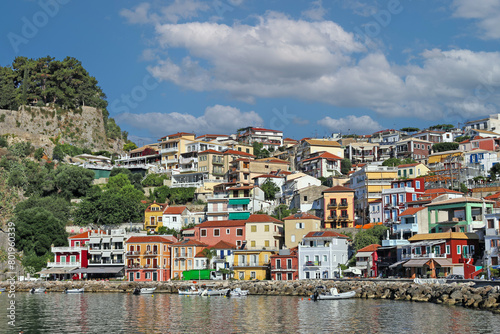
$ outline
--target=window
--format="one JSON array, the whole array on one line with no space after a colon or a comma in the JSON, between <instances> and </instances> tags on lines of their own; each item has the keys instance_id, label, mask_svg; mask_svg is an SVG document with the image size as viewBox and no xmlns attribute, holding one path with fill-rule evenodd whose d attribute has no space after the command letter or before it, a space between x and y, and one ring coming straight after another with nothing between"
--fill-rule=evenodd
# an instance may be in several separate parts
<instances>
[{"instance_id":1,"label":"window","mask_svg":"<svg viewBox=\"0 0 500 334\"><path fill-rule=\"evenodd\" d=\"M188 260L188 268L192 268L192 260Z\"/></svg>"},{"instance_id":2,"label":"window","mask_svg":"<svg viewBox=\"0 0 500 334\"><path fill-rule=\"evenodd\" d=\"M291 235L291 242L295 242L296 240L296 239L295 235Z\"/></svg>"},{"instance_id":3,"label":"window","mask_svg":"<svg viewBox=\"0 0 500 334\"><path fill-rule=\"evenodd\" d=\"M416 189L420 189L420 181L415 181L415 187Z\"/></svg>"},{"instance_id":4,"label":"window","mask_svg":"<svg viewBox=\"0 0 500 334\"><path fill-rule=\"evenodd\" d=\"M151 279L151 272L146 272L145 275L145 279Z\"/></svg>"},{"instance_id":5,"label":"window","mask_svg":"<svg viewBox=\"0 0 500 334\"><path fill-rule=\"evenodd\" d=\"M412 175L413 174L413 170L411 167L409 170L409 175Z\"/></svg>"},{"instance_id":6,"label":"window","mask_svg":"<svg viewBox=\"0 0 500 334\"><path fill-rule=\"evenodd\" d=\"M177 221L177 217L173 216L175 217L172 217L172 221L175 222Z\"/></svg>"},{"instance_id":7,"label":"window","mask_svg":"<svg viewBox=\"0 0 500 334\"><path fill-rule=\"evenodd\" d=\"M243 229L239 228L236 230L236 235L239 236L243 236Z\"/></svg>"},{"instance_id":8,"label":"window","mask_svg":"<svg viewBox=\"0 0 500 334\"><path fill-rule=\"evenodd\" d=\"M252 225L251 228L251 232L257 232L257 226L256 225Z\"/></svg>"},{"instance_id":9,"label":"window","mask_svg":"<svg viewBox=\"0 0 500 334\"><path fill-rule=\"evenodd\" d=\"M269 225L265 225L265 229L264 230L265 232L269 232L270 228L269 230Z\"/></svg>"},{"instance_id":10,"label":"window","mask_svg":"<svg viewBox=\"0 0 500 334\"><path fill-rule=\"evenodd\" d=\"M474 253L475 248L474 245L471 245L469 246L471 255L475 254Z\"/></svg>"},{"instance_id":11,"label":"window","mask_svg":"<svg viewBox=\"0 0 500 334\"><path fill-rule=\"evenodd\" d=\"M323 255L323 260L321 261L327 262L327 255Z\"/></svg>"},{"instance_id":12,"label":"window","mask_svg":"<svg viewBox=\"0 0 500 334\"><path fill-rule=\"evenodd\" d=\"M269 247L269 240L265 240L265 247Z\"/></svg>"},{"instance_id":13,"label":"window","mask_svg":"<svg viewBox=\"0 0 500 334\"><path fill-rule=\"evenodd\" d=\"M214 236L220 236L220 230L218 229L214 229Z\"/></svg>"},{"instance_id":14,"label":"window","mask_svg":"<svg viewBox=\"0 0 500 334\"><path fill-rule=\"evenodd\" d=\"M137 272L136 275L136 279L140 279L140 272Z\"/></svg>"},{"instance_id":15,"label":"window","mask_svg":"<svg viewBox=\"0 0 500 334\"><path fill-rule=\"evenodd\" d=\"M242 242L240 241L242 240L237 240L236 243L237 246L240 247Z\"/></svg>"},{"instance_id":16,"label":"window","mask_svg":"<svg viewBox=\"0 0 500 334\"><path fill-rule=\"evenodd\" d=\"M457 245L457 254L461 254L461 246L459 245Z\"/></svg>"},{"instance_id":17,"label":"window","mask_svg":"<svg viewBox=\"0 0 500 334\"><path fill-rule=\"evenodd\" d=\"M304 223L296 223L296 229L304 229Z\"/></svg>"},{"instance_id":18,"label":"window","mask_svg":"<svg viewBox=\"0 0 500 334\"><path fill-rule=\"evenodd\" d=\"M250 278L252 279L256 279L256 272L255 271L251 271L250 274Z\"/></svg>"},{"instance_id":19,"label":"window","mask_svg":"<svg viewBox=\"0 0 500 334\"><path fill-rule=\"evenodd\" d=\"M201 229L200 232L201 237L206 237L207 235L207 230L205 229Z\"/></svg>"},{"instance_id":20,"label":"window","mask_svg":"<svg viewBox=\"0 0 500 334\"><path fill-rule=\"evenodd\" d=\"M303 200L305 203L308 199L308 197L306 196L302 197L304 198Z\"/></svg>"},{"instance_id":21,"label":"window","mask_svg":"<svg viewBox=\"0 0 500 334\"><path fill-rule=\"evenodd\" d=\"M416 201L417 199L417 195L416 194L412 194L412 201Z\"/></svg>"},{"instance_id":22,"label":"window","mask_svg":"<svg viewBox=\"0 0 500 334\"><path fill-rule=\"evenodd\" d=\"M251 242L251 247L256 247L256 243L253 239Z\"/></svg>"},{"instance_id":23,"label":"window","mask_svg":"<svg viewBox=\"0 0 500 334\"><path fill-rule=\"evenodd\" d=\"M310 277L310 273L308 272L305 273L306 279L309 279Z\"/></svg>"}]
</instances>

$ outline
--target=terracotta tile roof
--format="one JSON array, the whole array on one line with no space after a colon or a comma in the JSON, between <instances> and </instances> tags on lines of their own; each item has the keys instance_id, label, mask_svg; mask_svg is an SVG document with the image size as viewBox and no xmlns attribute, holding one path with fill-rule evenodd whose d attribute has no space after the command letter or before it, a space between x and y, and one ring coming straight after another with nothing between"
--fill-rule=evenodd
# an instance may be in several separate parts
<instances>
[{"instance_id":1,"label":"terracotta tile roof","mask_svg":"<svg viewBox=\"0 0 500 334\"><path fill-rule=\"evenodd\" d=\"M236 187L231 187L226 190L249 190L255 188L255 186L234 186Z\"/></svg>"},{"instance_id":2,"label":"terracotta tile roof","mask_svg":"<svg viewBox=\"0 0 500 334\"><path fill-rule=\"evenodd\" d=\"M217 227L226 227L239 226L244 227L246 221L244 220L215 220L211 221L207 221L196 225L196 228Z\"/></svg>"},{"instance_id":3,"label":"terracotta tile roof","mask_svg":"<svg viewBox=\"0 0 500 334\"><path fill-rule=\"evenodd\" d=\"M306 142L312 146L322 146L337 147L341 147L341 145L336 141L327 140L311 139L305 139Z\"/></svg>"},{"instance_id":4,"label":"terracotta tile roof","mask_svg":"<svg viewBox=\"0 0 500 334\"><path fill-rule=\"evenodd\" d=\"M413 167L418 165L421 163L414 163L410 164L406 164L397 166L397 168L402 168Z\"/></svg>"},{"instance_id":5,"label":"terracotta tile roof","mask_svg":"<svg viewBox=\"0 0 500 334\"><path fill-rule=\"evenodd\" d=\"M207 134L203 135L196 137L196 139L208 137L210 138L213 137L228 137L228 135L218 134Z\"/></svg>"},{"instance_id":6,"label":"terracotta tile roof","mask_svg":"<svg viewBox=\"0 0 500 334\"><path fill-rule=\"evenodd\" d=\"M182 246L186 245L197 246L208 247L208 245L202 242L188 238L178 242L172 244L172 246Z\"/></svg>"},{"instance_id":7,"label":"terracotta tile roof","mask_svg":"<svg viewBox=\"0 0 500 334\"><path fill-rule=\"evenodd\" d=\"M280 176L269 174L265 174L257 176L256 176L251 179L262 178L282 178L284 177Z\"/></svg>"},{"instance_id":8,"label":"terracotta tile roof","mask_svg":"<svg viewBox=\"0 0 500 334\"><path fill-rule=\"evenodd\" d=\"M71 237L68 239L82 239L89 238L89 233L94 232L92 233L96 233L99 231L97 230L91 230L84 232ZM101 229L100 234L106 235L106 232L102 230Z\"/></svg>"},{"instance_id":9,"label":"terracotta tile roof","mask_svg":"<svg viewBox=\"0 0 500 334\"><path fill-rule=\"evenodd\" d=\"M313 219L320 220L322 219L314 215L306 213L298 213L289 216L285 218L282 219L285 220L289 220L306 219Z\"/></svg>"},{"instance_id":10,"label":"terracotta tile roof","mask_svg":"<svg viewBox=\"0 0 500 334\"><path fill-rule=\"evenodd\" d=\"M424 210L426 208L424 207L413 207L405 210L399 214L400 218L402 216L413 215L420 211Z\"/></svg>"},{"instance_id":11,"label":"terracotta tile roof","mask_svg":"<svg viewBox=\"0 0 500 334\"><path fill-rule=\"evenodd\" d=\"M147 235L149 236L133 236L129 238L126 242L129 243L146 243L157 242L167 243L171 243L175 242L173 241L169 238L165 236L151 235Z\"/></svg>"},{"instance_id":12,"label":"terracotta tile roof","mask_svg":"<svg viewBox=\"0 0 500 334\"><path fill-rule=\"evenodd\" d=\"M199 251L195 256L195 258L205 258L207 257L203 254L203 250Z\"/></svg>"},{"instance_id":13,"label":"terracotta tile roof","mask_svg":"<svg viewBox=\"0 0 500 334\"><path fill-rule=\"evenodd\" d=\"M463 194L461 192L444 188L436 188L434 189L426 189L424 192L424 194L432 194L437 193L441 194L448 193Z\"/></svg>"},{"instance_id":14,"label":"terracotta tile roof","mask_svg":"<svg viewBox=\"0 0 500 334\"><path fill-rule=\"evenodd\" d=\"M232 150L233 149L229 149L223 152L225 153L223 154L243 155L241 156L255 157L255 155L252 155L252 154L240 151Z\"/></svg>"},{"instance_id":15,"label":"terracotta tile roof","mask_svg":"<svg viewBox=\"0 0 500 334\"><path fill-rule=\"evenodd\" d=\"M281 133L283 132L278 130L274 130L263 128L257 127L253 127L250 129L258 131L264 131L277 132Z\"/></svg>"},{"instance_id":16,"label":"terracotta tile roof","mask_svg":"<svg viewBox=\"0 0 500 334\"><path fill-rule=\"evenodd\" d=\"M186 206L169 206L171 207L167 207L163 212L165 214L182 214L186 208Z\"/></svg>"},{"instance_id":17,"label":"terracotta tile roof","mask_svg":"<svg viewBox=\"0 0 500 334\"><path fill-rule=\"evenodd\" d=\"M205 150L198 153L199 154L210 153L214 154L218 154L222 155L224 153L222 152L211 149L207 149L209 150Z\"/></svg>"},{"instance_id":18,"label":"terracotta tile roof","mask_svg":"<svg viewBox=\"0 0 500 334\"><path fill-rule=\"evenodd\" d=\"M350 188L345 187L338 185L324 190L322 193L331 192L354 192L356 191Z\"/></svg>"},{"instance_id":19,"label":"terracotta tile roof","mask_svg":"<svg viewBox=\"0 0 500 334\"><path fill-rule=\"evenodd\" d=\"M304 238L319 237L329 237L346 238L348 239L349 237L345 235L332 231L314 231L307 233ZM314 234L318 234L321 233L321 235L316 235Z\"/></svg>"},{"instance_id":20,"label":"terracotta tile roof","mask_svg":"<svg viewBox=\"0 0 500 334\"><path fill-rule=\"evenodd\" d=\"M329 160L341 160L343 159L335 155L328 152L325 152L315 157L309 158L301 161L303 162L308 161L315 160L323 158Z\"/></svg>"},{"instance_id":21,"label":"terracotta tile roof","mask_svg":"<svg viewBox=\"0 0 500 334\"><path fill-rule=\"evenodd\" d=\"M258 159L254 161L261 162L274 163L278 163L289 164L290 162L285 160L269 158L265 158L261 159Z\"/></svg>"},{"instance_id":22,"label":"terracotta tile roof","mask_svg":"<svg viewBox=\"0 0 500 334\"><path fill-rule=\"evenodd\" d=\"M237 248L236 245L230 243L223 240L219 241L219 242L212 246L210 246L210 248L219 249L235 249Z\"/></svg>"},{"instance_id":23,"label":"terracotta tile roof","mask_svg":"<svg viewBox=\"0 0 500 334\"><path fill-rule=\"evenodd\" d=\"M145 211L146 212L156 212L161 213L164 209L168 207L168 204L166 203L153 203L149 205ZM151 207L154 205L156 205L160 207L160 210L151 210Z\"/></svg>"},{"instance_id":24,"label":"terracotta tile roof","mask_svg":"<svg viewBox=\"0 0 500 334\"><path fill-rule=\"evenodd\" d=\"M495 200L499 198L500 198L500 192L497 192L497 193L484 197L484 199L491 200Z\"/></svg>"},{"instance_id":25,"label":"terracotta tile roof","mask_svg":"<svg viewBox=\"0 0 500 334\"><path fill-rule=\"evenodd\" d=\"M358 250L357 252L374 252L381 246L377 244L372 244Z\"/></svg>"},{"instance_id":26,"label":"terracotta tile roof","mask_svg":"<svg viewBox=\"0 0 500 334\"><path fill-rule=\"evenodd\" d=\"M458 232L453 232L449 231L451 232L432 233L422 234L417 234L408 239L410 242L428 240L451 239L465 239L478 240L479 238L477 234L476 233Z\"/></svg>"},{"instance_id":27,"label":"terracotta tile roof","mask_svg":"<svg viewBox=\"0 0 500 334\"><path fill-rule=\"evenodd\" d=\"M283 223L283 222L266 214L253 214L245 221L248 222L270 222Z\"/></svg>"},{"instance_id":28,"label":"terracotta tile roof","mask_svg":"<svg viewBox=\"0 0 500 334\"><path fill-rule=\"evenodd\" d=\"M495 201L485 200L469 197L461 197L459 198L455 198L436 202L427 204L426 206L433 206L449 204L462 203L482 203L493 204L494 202Z\"/></svg>"}]
</instances>

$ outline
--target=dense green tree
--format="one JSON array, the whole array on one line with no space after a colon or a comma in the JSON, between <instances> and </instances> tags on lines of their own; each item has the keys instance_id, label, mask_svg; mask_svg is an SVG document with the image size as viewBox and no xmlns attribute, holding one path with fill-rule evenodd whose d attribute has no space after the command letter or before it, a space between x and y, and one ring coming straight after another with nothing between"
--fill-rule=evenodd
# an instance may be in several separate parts
<instances>
[{"instance_id":1,"label":"dense green tree","mask_svg":"<svg viewBox=\"0 0 500 334\"><path fill-rule=\"evenodd\" d=\"M497 178L500 173L500 165L499 163L492 165L492 168L490 168L490 172L489 170L491 180L493 181L497 180Z\"/></svg>"},{"instance_id":2,"label":"dense green tree","mask_svg":"<svg viewBox=\"0 0 500 334\"><path fill-rule=\"evenodd\" d=\"M16 215L26 210L36 208L36 209L45 210L49 212L59 221L65 224L69 221L70 217L70 202L60 197L54 196L41 197L37 196L33 196L28 199L24 201L19 203L16 207L14 211Z\"/></svg>"},{"instance_id":3,"label":"dense green tree","mask_svg":"<svg viewBox=\"0 0 500 334\"><path fill-rule=\"evenodd\" d=\"M29 141L25 141L27 142L20 142L9 146L8 149L11 155L21 158L27 157L33 153L35 149Z\"/></svg>"},{"instance_id":4,"label":"dense green tree","mask_svg":"<svg viewBox=\"0 0 500 334\"><path fill-rule=\"evenodd\" d=\"M39 256L43 256L50 252L51 245L58 246L62 246L67 245L67 234L65 230L64 223L55 217L54 214L43 208L29 208L25 210L20 210L16 212L16 248L28 254L33 253Z\"/></svg>"},{"instance_id":5,"label":"dense green tree","mask_svg":"<svg viewBox=\"0 0 500 334\"><path fill-rule=\"evenodd\" d=\"M458 143L462 142L463 141L468 140L472 137L468 136L465 135L463 136L456 137L454 141Z\"/></svg>"},{"instance_id":6,"label":"dense green tree","mask_svg":"<svg viewBox=\"0 0 500 334\"><path fill-rule=\"evenodd\" d=\"M281 220L291 215L291 214L295 214L298 210L297 208L289 209L287 205L283 204L279 204L274 210L272 215L271 216L277 219Z\"/></svg>"},{"instance_id":7,"label":"dense green tree","mask_svg":"<svg viewBox=\"0 0 500 334\"><path fill-rule=\"evenodd\" d=\"M386 160L381 164L384 166L388 166L393 167L398 166L403 163L402 162L400 159L396 158L390 158Z\"/></svg>"},{"instance_id":8,"label":"dense green tree","mask_svg":"<svg viewBox=\"0 0 500 334\"><path fill-rule=\"evenodd\" d=\"M432 148L434 152L441 152L457 150L459 147L459 143L455 142L444 142L440 143L437 143L433 144Z\"/></svg>"},{"instance_id":9,"label":"dense green tree","mask_svg":"<svg viewBox=\"0 0 500 334\"><path fill-rule=\"evenodd\" d=\"M68 199L75 198L79 198L85 195L90 187L91 187L94 179L94 171L77 166L64 164L63 165L59 165L56 171L55 184L59 195Z\"/></svg>"},{"instance_id":10,"label":"dense green tree","mask_svg":"<svg viewBox=\"0 0 500 334\"><path fill-rule=\"evenodd\" d=\"M17 94L15 84L15 73L11 67L0 67L0 109L17 110L18 106L17 98Z\"/></svg>"},{"instance_id":11,"label":"dense green tree","mask_svg":"<svg viewBox=\"0 0 500 334\"><path fill-rule=\"evenodd\" d=\"M149 197L151 201L155 201L158 203L167 203L167 201L170 195L170 188L166 186L161 186L159 187L154 189L154 190L150 195L150 197Z\"/></svg>"},{"instance_id":12,"label":"dense green tree","mask_svg":"<svg viewBox=\"0 0 500 334\"><path fill-rule=\"evenodd\" d=\"M126 175L129 180L134 187L139 190L143 191L142 182L142 175L138 173L133 173L129 170L131 169L123 168L113 168L110 173L110 178L111 178L119 174L123 174Z\"/></svg>"},{"instance_id":13,"label":"dense green tree","mask_svg":"<svg viewBox=\"0 0 500 334\"><path fill-rule=\"evenodd\" d=\"M371 244L381 244L381 241L384 237L388 228L382 225L377 225L370 229L362 230L358 232L354 238L354 246L356 250L358 250Z\"/></svg>"},{"instance_id":14,"label":"dense green tree","mask_svg":"<svg viewBox=\"0 0 500 334\"><path fill-rule=\"evenodd\" d=\"M123 150L128 152L129 151L136 149L137 149L137 145L134 143L130 141L128 142L124 145Z\"/></svg>"},{"instance_id":15,"label":"dense green tree","mask_svg":"<svg viewBox=\"0 0 500 334\"><path fill-rule=\"evenodd\" d=\"M44 152L43 148L37 148L34 153L34 158L39 161L43 158L44 154Z\"/></svg>"},{"instance_id":16,"label":"dense green tree","mask_svg":"<svg viewBox=\"0 0 500 334\"><path fill-rule=\"evenodd\" d=\"M415 127L406 127L399 130L401 131L411 133L417 132L421 130L420 129Z\"/></svg>"},{"instance_id":17,"label":"dense green tree","mask_svg":"<svg viewBox=\"0 0 500 334\"><path fill-rule=\"evenodd\" d=\"M280 188L272 181L268 178L260 187L264 193L266 201L267 200L274 200L276 197L276 193L280 192Z\"/></svg>"},{"instance_id":18,"label":"dense green tree","mask_svg":"<svg viewBox=\"0 0 500 334\"><path fill-rule=\"evenodd\" d=\"M8 142L6 137L4 136L0 136L0 147L8 147Z\"/></svg>"},{"instance_id":19,"label":"dense green tree","mask_svg":"<svg viewBox=\"0 0 500 334\"><path fill-rule=\"evenodd\" d=\"M263 148L263 144L259 142L253 142L252 147L253 145L253 153L256 157L258 159L264 158L268 158L270 156L270 152L267 150Z\"/></svg>"},{"instance_id":20,"label":"dense green tree","mask_svg":"<svg viewBox=\"0 0 500 334\"><path fill-rule=\"evenodd\" d=\"M448 131L454 128L454 125L450 124L438 124L436 125L430 126L429 129L433 130L437 130Z\"/></svg>"},{"instance_id":21,"label":"dense green tree","mask_svg":"<svg viewBox=\"0 0 500 334\"><path fill-rule=\"evenodd\" d=\"M160 174L150 173L142 181L142 186L145 187L159 187L163 185L165 179L168 179L168 176L164 174Z\"/></svg>"},{"instance_id":22,"label":"dense green tree","mask_svg":"<svg viewBox=\"0 0 500 334\"><path fill-rule=\"evenodd\" d=\"M349 159L345 158L341 160L341 173L345 175L346 175L350 172L352 165L351 161Z\"/></svg>"}]
</instances>

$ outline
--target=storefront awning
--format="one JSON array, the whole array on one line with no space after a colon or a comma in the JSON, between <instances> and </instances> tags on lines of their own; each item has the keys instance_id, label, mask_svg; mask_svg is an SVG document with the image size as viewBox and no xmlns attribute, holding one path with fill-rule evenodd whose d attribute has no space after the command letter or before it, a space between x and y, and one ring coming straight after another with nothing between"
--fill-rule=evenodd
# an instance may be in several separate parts
<instances>
[{"instance_id":1,"label":"storefront awning","mask_svg":"<svg viewBox=\"0 0 500 334\"><path fill-rule=\"evenodd\" d=\"M356 255L356 257L368 257L372 256L373 252L358 252Z\"/></svg>"},{"instance_id":2,"label":"storefront awning","mask_svg":"<svg viewBox=\"0 0 500 334\"><path fill-rule=\"evenodd\" d=\"M102 240L103 243L109 243L111 241L111 237L103 237Z\"/></svg>"},{"instance_id":3,"label":"storefront awning","mask_svg":"<svg viewBox=\"0 0 500 334\"><path fill-rule=\"evenodd\" d=\"M80 268L71 272L73 274L78 273L99 274L109 273L116 274L123 270L124 268L123 266L115 267L99 266L97 267Z\"/></svg>"},{"instance_id":4,"label":"storefront awning","mask_svg":"<svg viewBox=\"0 0 500 334\"><path fill-rule=\"evenodd\" d=\"M76 269L76 267L65 268L59 267L55 267L46 269L36 273L46 275L49 274L69 274L71 271Z\"/></svg>"},{"instance_id":5,"label":"storefront awning","mask_svg":"<svg viewBox=\"0 0 500 334\"><path fill-rule=\"evenodd\" d=\"M229 201L229 205L248 205L250 202L250 198L230 198Z\"/></svg>"},{"instance_id":6,"label":"storefront awning","mask_svg":"<svg viewBox=\"0 0 500 334\"><path fill-rule=\"evenodd\" d=\"M361 275L362 273L362 269L367 269L365 268L352 267L344 270L342 271L345 273L352 273L356 275Z\"/></svg>"},{"instance_id":7,"label":"storefront awning","mask_svg":"<svg viewBox=\"0 0 500 334\"><path fill-rule=\"evenodd\" d=\"M410 260L404 264L402 265L405 267L424 267L422 266L430 260L428 259L412 259Z\"/></svg>"},{"instance_id":8,"label":"storefront awning","mask_svg":"<svg viewBox=\"0 0 500 334\"><path fill-rule=\"evenodd\" d=\"M101 238L97 238L93 237L95 238L90 238L89 241L90 244L100 244L101 240Z\"/></svg>"},{"instance_id":9,"label":"storefront awning","mask_svg":"<svg viewBox=\"0 0 500 334\"><path fill-rule=\"evenodd\" d=\"M110 257L111 255L111 251L103 251L102 254L103 259L105 257Z\"/></svg>"},{"instance_id":10,"label":"storefront awning","mask_svg":"<svg viewBox=\"0 0 500 334\"><path fill-rule=\"evenodd\" d=\"M399 266L400 265L404 264L407 260L403 260L405 261L400 261L390 265L389 264L389 268L395 268Z\"/></svg>"},{"instance_id":11,"label":"storefront awning","mask_svg":"<svg viewBox=\"0 0 500 334\"><path fill-rule=\"evenodd\" d=\"M448 259L441 258L443 259L437 258L432 259L440 266L443 267L451 267L456 266Z\"/></svg>"}]
</instances>

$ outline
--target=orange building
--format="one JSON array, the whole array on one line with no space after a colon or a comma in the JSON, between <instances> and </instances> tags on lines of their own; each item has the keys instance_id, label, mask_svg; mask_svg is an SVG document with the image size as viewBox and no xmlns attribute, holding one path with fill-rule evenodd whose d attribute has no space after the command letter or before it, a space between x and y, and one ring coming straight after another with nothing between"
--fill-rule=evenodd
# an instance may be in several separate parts
<instances>
[{"instance_id":1,"label":"orange building","mask_svg":"<svg viewBox=\"0 0 500 334\"><path fill-rule=\"evenodd\" d=\"M195 265L195 256L199 253L204 249L208 247L208 245L202 242L191 239L187 239L177 242L171 245L171 255L172 259L171 261L172 265L171 270L171 278L175 278L177 279L182 278L182 272L187 270L198 269L200 268Z\"/></svg>"},{"instance_id":2,"label":"orange building","mask_svg":"<svg viewBox=\"0 0 500 334\"><path fill-rule=\"evenodd\" d=\"M170 279L170 249L172 244L178 240L172 236L132 236L127 240L126 245L127 252L126 257L127 265L126 270L126 274L129 281L166 281Z\"/></svg>"},{"instance_id":3,"label":"orange building","mask_svg":"<svg viewBox=\"0 0 500 334\"><path fill-rule=\"evenodd\" d=\"M144 229L151 231L158 231L159 227L163 226L163 212L169 205L164 203L163 204L154 202L154 203L150 204L145 211L145 216Z\"/></svg>"},{"instance_id":4,"label":"orange building","mask_svg":"<svg viewBox=\"0 0 500 334\"><path fill-rule=\"evenodd\" d=\"M334 186L323 191L324 205L324 228L350 228L354 227L355 216L354 209L354 190L343 186Z\"/></svg>"}]
</instances>

